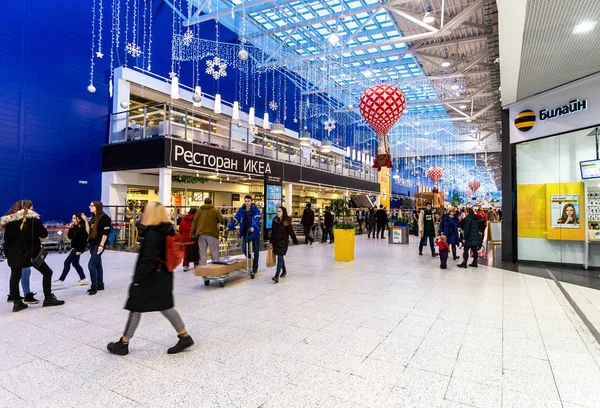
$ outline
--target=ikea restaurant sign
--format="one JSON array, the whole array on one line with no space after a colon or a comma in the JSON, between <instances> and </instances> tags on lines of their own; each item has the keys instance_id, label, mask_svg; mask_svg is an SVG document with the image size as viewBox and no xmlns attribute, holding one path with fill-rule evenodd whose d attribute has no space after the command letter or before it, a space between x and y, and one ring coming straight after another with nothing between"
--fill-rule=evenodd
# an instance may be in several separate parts
<instances>
[{"instance_id":1,"label":"ikea restaurant sign","mask_svg":"<svg viewBox=\"0 0 600 408\"><path fill-rule=\"evenodd\" d=\"M201 170L222 171L231 173L252 174L260 175L269 174L279 174L281 171L281 163L274 162L260 158L230 151L210 148L186 143L173 143L170 156L170 165L175 167Z\"/></svg>"}]
</instances>

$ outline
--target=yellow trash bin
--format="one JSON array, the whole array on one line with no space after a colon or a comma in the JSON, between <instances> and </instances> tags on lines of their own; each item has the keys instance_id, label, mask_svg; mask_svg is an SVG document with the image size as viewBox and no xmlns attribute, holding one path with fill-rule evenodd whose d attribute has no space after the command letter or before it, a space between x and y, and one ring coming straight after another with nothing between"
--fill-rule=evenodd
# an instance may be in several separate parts
<instances>
[{"instance_id":1,"label":"yellow trash bin","mask_svg":"<svg viewBox=\"0 0 600 408\"><path fill-rule=\"evenodd\" d=\"M354 228L350 230L338 229L334 229L334 257L335 261L349 262L354 260L354 254L355 232Z\"/></svg>"}]
</instances>

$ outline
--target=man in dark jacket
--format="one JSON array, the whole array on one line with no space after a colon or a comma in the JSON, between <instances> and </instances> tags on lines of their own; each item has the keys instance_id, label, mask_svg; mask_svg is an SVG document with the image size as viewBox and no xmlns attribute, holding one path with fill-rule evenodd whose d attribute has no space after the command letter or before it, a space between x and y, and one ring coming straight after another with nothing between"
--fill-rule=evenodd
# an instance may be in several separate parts
<instances>
[{"instance_id":1,"label":"man in dark jacket","mask_svg":"<svg viewBox=\"0 0 600 408\"><path fill-rule=\"evenodd\" d=\"M312 244L314 240L311 236L311 229L314 223L314 212L311 208L311 203L306 203L306 208L305 208L301 219L301 223L303 227L303 230L305 238L305 244Z\"/></svg>"},{"instance_id":2,"label":"man in dark jacket","mask_svg":"<svg viewBox=\"0 0 600 408\"><path fill-rule=\"evenodd\" d=\"M472 208L467 208L467 216L463 221L463 247L464 245L463 262L457 266L463 268L467 268L467 263L469 255L469 251L471 250L473 255L473 262L468 266L474 267L478 267L478 250L482 244L482 237L479 231L478 220L477 216Z\"/></svg>"},{"instance_id":3,"label":"man in dark jacket","mask_svg":"<svg viewBox=\"0 0 600 408\"><path fill-rule=\"evenodd\" d=\"M240 228L239 234L242 239L242 246L245 256L250 258L250 253L248 245L252 244L253 260L253 273L257 273L260 244L260 209L251 201L253 200L251 195L245 195L244 204L238 211L226 229L228 231L238 225Z\"/></svg>"},{"instance_id":4,"label":"man in dark jacket","mask_svg":"<svg viewBox=\"0 0 600 408\"><path fill-rule=\"evenodd\" d=\"M334 215L330 211L328 206L326 206L324 216L324 228L323 232L322 243L326 243L329 236L330 239L329 244L334 242L333 230L334 220Z\"/></svg>"},{"instance_id":5,"label":"man in dark jacket","mask_svg":"<svg viewBox=\"0 0 600 408\"><path fill-rule=\"evenodd\" d=\"M388 222L388 220L387 211L385 210L383 205L381 204L379 208L376 212L375 215L377 226L376 238L380 239L379 238L381 234L381 239L385 239L384 234L385 236L385 229Z\"/></svg>"}]
</instances>

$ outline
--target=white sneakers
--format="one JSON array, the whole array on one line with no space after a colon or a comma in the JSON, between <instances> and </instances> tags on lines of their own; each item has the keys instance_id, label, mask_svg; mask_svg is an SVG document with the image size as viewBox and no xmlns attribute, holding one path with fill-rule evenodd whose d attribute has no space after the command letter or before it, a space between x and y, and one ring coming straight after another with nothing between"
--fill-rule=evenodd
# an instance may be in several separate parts
<instances>
[{"instance_id":1,"label":"white sneakers","mask_svg":"<svg viewBox=\"0 0 600 408\"><path fill-rule=\"evenodd\" d=\"M85 286L89 285L89 281L88 280L84 278L74 283L74 286ZM60 286L64 286L64 281L60 280L55 280L57 281L52 282L52 286L58 287Z\"/></svg>"}]
</instances>

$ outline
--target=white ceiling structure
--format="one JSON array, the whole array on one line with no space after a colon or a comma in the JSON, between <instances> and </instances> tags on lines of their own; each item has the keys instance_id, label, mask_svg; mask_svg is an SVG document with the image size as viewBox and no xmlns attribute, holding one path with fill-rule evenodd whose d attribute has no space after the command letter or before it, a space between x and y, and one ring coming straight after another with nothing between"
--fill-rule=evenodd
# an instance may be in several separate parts
<instances>
[{"instance_id":1,"label":"white ceiling structure","mask_svg":"<svg viewBox=\"0 0 600 408\"><path fill-rule=\"evenodd\" d=\"M600 0L498 0L499 20L502 106L506 106L531 96L595 73L600 71L600 26ZM588 31L576 27L588 23Z\"/></svg>"}]
</instances>

